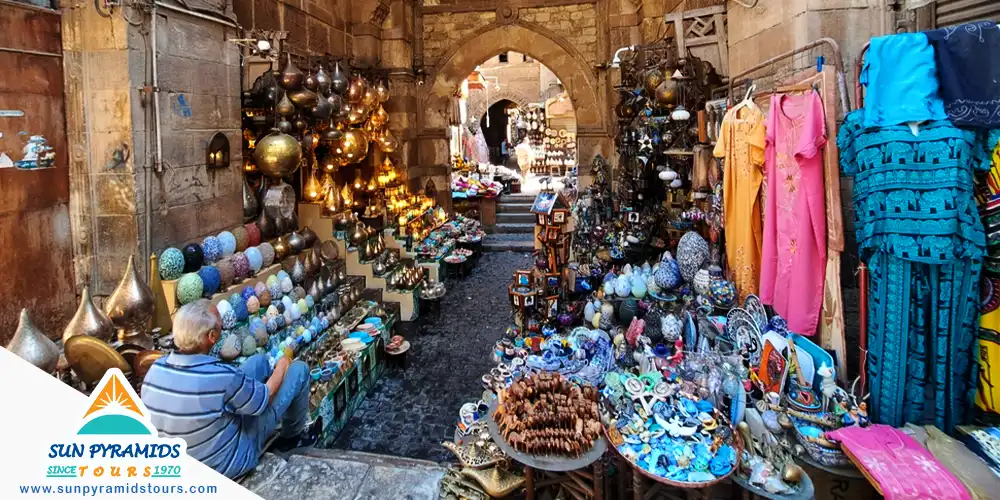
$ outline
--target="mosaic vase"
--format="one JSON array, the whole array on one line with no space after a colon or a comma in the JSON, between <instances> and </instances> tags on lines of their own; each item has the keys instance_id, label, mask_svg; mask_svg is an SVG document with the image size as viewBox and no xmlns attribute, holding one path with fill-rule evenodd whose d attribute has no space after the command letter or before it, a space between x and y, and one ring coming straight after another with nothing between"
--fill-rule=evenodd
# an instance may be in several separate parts
<instances>
[{"instance_id":1,"label":"mosaic vase","mask_svg":"<svg viewBox=\"0 0 1000 500\"><path fill-rule=\"evenodd\" d=\"M660 290L668 290L677 287L681 282L681 275L678 262L674 260L669 252L665 252L659 268L654 274L655 279L655 283Z\"/></svg>"},{"instance_id":2,"label":"mosaic vase","mask_svg":"<svg viewBox=\"0 0 1000 500\"><path fill-rule=\"evenodd\" d=\"M687 282L693 282L695 275L709 257L709 248L705 239L699 234L693 231L690 231L683 235L678 243L677 252L677 260L682 278Z\"/></svg>"},{"instance_id":3,"label":"mosaic vase","mask_svg":"<svg viewBox=\"0 0 1000 500\"><path fill-rule=\"evenodd\" d=\"M711 277L708 269L700 269L694 276L693 284L695 292L700 295L705 295L709 293L709 288L711 281Z\"/></svg>"},{"instance_id":4,"label":"mosaic vase","mask_svg":"<svg viewBox=\"0 0 1000 500\"><path fill-rule=\"evenodd\" d=\"M719 266L711 266L709 271L711 278L709 296L716 306L722 308L729 308L733 306L736 300L737 291L735 285L730 281L725 279L722 271Z\"/></svg>"},{"instance_id":5,"label":"mosaic vase","mask_svg":"<svg viewBox=\"0 0 1000 500\"><path fill-rule=\"evenodd\" d=\"M683 330L683 321L674 314L667 314L661 318L661 327L663 338L666 341L672 343L681 337Z\"/></svg>"}]
</instances>

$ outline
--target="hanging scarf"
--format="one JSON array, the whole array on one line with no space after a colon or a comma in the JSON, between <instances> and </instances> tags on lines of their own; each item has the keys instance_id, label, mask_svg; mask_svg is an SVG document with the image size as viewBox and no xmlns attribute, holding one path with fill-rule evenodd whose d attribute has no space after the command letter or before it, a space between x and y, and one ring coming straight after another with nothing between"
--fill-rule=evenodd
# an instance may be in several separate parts
<instances>
[{"instance_id":1,"label":"hanging scarf","mask_svg":"<svg viewBox=\"0 0 1000 500\"><path fill-rule=\"evenodd\" d=\"M938 77L946 113L953 123L959 126L990 128L1000 127L1000 27L992 20L973 23L939 29L925 32L934 50Z\"/></svg>"}]
</instances>

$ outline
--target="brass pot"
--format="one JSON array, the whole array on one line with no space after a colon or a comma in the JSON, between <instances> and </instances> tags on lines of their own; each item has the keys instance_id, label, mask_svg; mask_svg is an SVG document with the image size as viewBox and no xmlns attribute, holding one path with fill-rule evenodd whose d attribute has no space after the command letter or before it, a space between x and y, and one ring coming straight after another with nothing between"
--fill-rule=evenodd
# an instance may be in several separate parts
<instances>
[{"instance_id":1,"label":"brass pot","mask_svg":"<svg viewBox=\"0 0 1000 500\"><path fill-rule=\"evenodd\" d=\"M368 136L360 129L350 129L344 132L344 136L341 141L341 154L348 164L361 162L367 155L369 144Z\"/></svg>"},{"instance_id":2,"label":"brass pot","mask_svg":"<svg viewBox=\"0 0 1000 500\"><path fill-rule=\"evenodd\" d=\"M60 351L56 344L35 326L30 317L27 309L22 309L18 326L7 348L11 352L46 372L51 374L56 368L59 361Z\"/></svg>"},{"instance_id":3,"label":"brass pot","mask_svg":"<svg viewBox=\"0 0 1000 500\"><path fill-rule=\"evenodd\" d=\"M304 89L290 91L287 95L289 99L295 106L297 108L301 110L307 110L317 105L319 101L318 95L314 92L308 89L302 88Z\"/></svg>"},{"instance_id":4,"label":"brass pot","mask_svg":"<svg viewBox=\"0 0 1000 500\"><path fill-rule=\"evenodd\" d=\"M288 54L286 67L281 72L278 79L278 82L281 87L287 90L297 90L302 88L304 77L303 73L295 66L291 59L291 54Z\"/></svg>"},{"instance_id":5,"label":"brass pot","mask_svg":"<svg viewBox=\"0 0 1000 500\"><path fill-rule=\"evenodd\" d=\"M114 336L115 326L109 317L102 311L94 305L88 287L84 287L78 309L63 332L62 338L64 342L73 336L86 335L94 337L106 342L111 342Z\"/></svg>"},{"instance_id":6,"label":"brass pot","mask_svg":"<svg viewBox=\"0 0 1000 500\"><path fill-rule=\"evenodd\" d=\"M148 349L153 349L152 340L146 332L146 326L154 311L154 297L151 289L139 276L134 263L134 256L130 256L124 276L115 290L108 298L105 304L105 312L119 330L119 340L135 344Z\"/></svg>"},{"instance_id":7,"label":"brass pot","mask_svg":"<svg viewBox=\"0 0 1000 500\"><path fill-rule=\"evenodd\" d=\"M254 150L254 161L260 171L266 176L277 179L285 177L295 172L299 167L302 157L302 147L295 138L272 128L272 132L258 142Z\"/></svg>"},{"instance_id":8,"label":"brass pot","mask_svg":"<svg viewBox=\"0 0 1000 500\"><path fill-rule=\"evenodd\" d=\"M292 231L287 237L287 242L289 246L290 251L295 254L301 253L306 247L306 242L304 238L296 231Z\"/></svg>"}]
</instances>

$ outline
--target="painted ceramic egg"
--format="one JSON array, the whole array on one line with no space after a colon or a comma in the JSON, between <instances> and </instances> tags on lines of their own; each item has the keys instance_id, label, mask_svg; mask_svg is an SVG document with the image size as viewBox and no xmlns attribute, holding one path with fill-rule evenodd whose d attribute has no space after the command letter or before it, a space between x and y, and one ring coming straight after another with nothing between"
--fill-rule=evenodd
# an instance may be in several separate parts
<instances>
[{"instance_id":1,"label":"painted ceramic egg","mask_svg":"<svg viewBox=\"0 0 1000 500\"><path fill-rule=\"evenodd\" d=\"M315 300L311 295L307 295L304 299L307 305L310 309L314 307L315 305Z\"/></svg>"},{"instance_id":2,"label":"painted ceramic egg","mask_svg":"<svg viewBox=\"0 0 1000 500\"><path fill-rule=\"evenodd\" d=\"M325 330L329 328L330 322L328 318L324 317L322 318L321 319L321 323L320 323L323 330Z\"/></svg>"},{"instance_id":3,"label":"painted ceramic egg","mask_svg":"<svg viewBox=\"0 0 1000 500\"><path fill-rule=\"evenodd\" d=\"M224 258L217 262L215 266L220 271L221 283L220 288L228 287L235 282L235 271L231 259L227 258Z\"/></svg>"},{"instance_id":4,"label":"painted ceramic egg","mask_svg":"<svg viewBox=\"0 0 1000 500\"><path fill-rule=\"evenodd\" d=\"M187 273L180 277L177 283L176 292L176 298L180 304L187 304L201 298L204 292L203 282L198 273Z\"/></svg>"},{"instance_id":5,"label":"painted ceramic egg","mask_svg":"<svg viewBox=\"0 0 1000 500\"><path fill-rule=\"evenodd\" d=\"M604 302L600 307L600 313L602 317L606 317L610 320L614 315L614 305L610 302Z\"/></svg>"},{"instance_id":6,"label":"painted ceramic egg","mask_svg":"<svg viewBox=\"0 0 1000 500\"><path fill-rule=\"evenodd\" d=\"M259 302L262 307L266 307L270 305L272 299L270 291L266 288L258 294L258 298Z\"/></svg>"},{"instance_id":7,"label":"painted ceramic egg","mask_svg":"<svg viewBox=\"0 0 1000 500\"><path fill-rule=\"evenodd\" d=\"M241 290L240 294L243 299L246 300L257 295L255 293L254 287L250 286L246 286Z\"/></svg>"},{"instance_id":8,"label":"painted ceramic egg","mask_svg":"<svg viewBox=\"0 0 1000 500\"><path fill-rule=\"evenodd\" d=\"M269 318L274 318L280 315L280 313L277 308L275 304L271 304L267 309L266 312L266 316Z\"/></svg>"},{"instance_id":9,"label":"painted ceramic egg","mask_svg":"<svg viewBox=\"0 0 1000 500\"><path fill-rule=\"evenodd\" d=\"M213 266L209 265L207 266L203 266L198 272L203 284L203 293L206 297L214 294L220 289L222 277L218 269Z\"/></svg>"},{"instance_id":10,"label":"painted ceramic egg","mask_svg":"<svg viewBox=\"0 0 1000 500\"><path fill-rule=\"evenodd\" d=\"M263 323L258 326L252 330L253 336L256 341L257 347L266 347L269 339L268 331Z\"/></svg>"},{"instance_id":11,"label":"painted ceramic egg","mask_svg":"<svg viewBox=\"0 0 1000 500\"><path fill-rule=\"evenodd\" d=\"M246 302L241 300L238 304L234 305L233 309L237 322L245 321L249 318L249 313Z\"/></svg>"},{"instance_id":12,"label":"painted ceramic egg","mask_svg":"<svg viewBox=\"0 0 1000 500\"><path fill-rule=\"evenodd\" d=\"M265 267L271 266L274 261L275 257L275 251L272 245L268 242L264 242L257 246L262 256L262 266Z\"/></svg>"},{"instance_id":13,"label":"painted ceramic egg","mask_svg":"<svg viewBox=\"0 0 1000 500\"><path fill-rule=\"evenodd\" d=\"M293 290L293 294L295 299L303 299L307 294L305 290L302 286L295 286Z\"/></svg>"},{"instance_id":14,"label":"painted ceramic egg","mask_svg":"<svg viewBox=\"0 0 1000 500\"><path fill-rule=\"evenodd\" d=\"M607 283L607 282L615 280L617 276L612 272L609 271L604 277L602 281L602 283Z\"/></svg>"},{"instance_id":15,"label":"painted ceramic egg","mask_svg":"<svg viewBox=\"0 0 1000 500\"><path fill-rule=\"evenodd\" d=\"M281 291L286 294L293 292L294 286L291 278L286 276L285 278L281 280L280 287L281 285Z\"/></svg>"},{"instance_id":16,"label":"painted ceramic egg","mask_svg":"<svg viewBox=\"0 0 1000 500\"><path fill-rule=\"evenodd\" d=\"M667 314L661 318L661 329L665 340L672 343L679 339L683 330L683 322L680 318L673 314Z\"/></svg>"},{"instance_id":17,"label":"painted ceramic egg","mask_svg":"<svg viewBox=\"0 0 1000 500\"><path fill-rule=\"evenodd\" d=\"M247 278L251 275L251 269L246 255L241 252L232 255L232 261L236 280L241 281Z\"/></svg>"},{"instance_id":18,"label":"painted ceramic egg","mask_svg":"<svg viewBox=\"0 0 1000 500\"><path fill-rule=\"evenodd\" d=\"M246 306L249 314L257 314L260 309L260 303L257 297L252 295L247 299Z\"/></svg>"},{"instance_id":19,"label":"painted ceramic egg","mask_svg":"<svg viewBox=\"0 0 1000 500\"><path fill-rule=\"evenodd\" d=\"M287 278L290 278L290 275L284 270L280 270L276 275L276 279L280 282Z\"/></svg>"},{"instance_id":20,"label":"painted ceramic egg","mask_svg":"<svg viewBox=\"0 0 1000 500\"><path fill-rule=\"evenodd\" d=\"M280 282L279 278L275 275L272 275L268 277L266 281L266 285L270 288L272 286L280 284Z\"/></svg>"},{"instance_id":21,"label":"painted ceramic egg","mask_svg":"<svg viewBox=\"0 0 1000 500\"><path fill-rule=\"evenodd\" d=\"M640 274L634 274L631 279L631 292L633 296L640 299L646 296L647 290L646 279Z\"/></svg>"},{"instance_id":22,"label":"painted ceramic egg","mask_svg":"<svg viewBox=\"0 0 1000 500\"><path fill-rule=\"evenodd\" d=\"M614 317L613 319L614 314L610 314L606 316L602 313L600 319L598 323L599 328L603 330L609 330L613 325Z\"/></svg>"},{"instance_id":23,"label":"painted ceramic egg","mask_svg":"<svg viewBox=\"0 0 1000 500\"><path fill-rule=\"evenodd\" d=\"M651 273L651 266L649 262L645 262L642 266L641 271L645 276L649 276Z\"/></svg>"},{"instance_id":24,"label":"painted ceramic egg","mask_svg":"<svg viewBox=\"0 0 1000 500\"><path fill-rule=\"evenodd\" d=\"M254 285L254 289L255 295L260 296L260 294L267 290L267 285L263 282L258 282Z\"/></svg>"},{"instance_id":25,"label":"painted ceramic egg","mask_svg":"<svg viewBox=\"0 0 1000 500\"><path fill-rule=\"evenodd\" d=\"M699 269L694 276L693 285L695 292L701 295L707 295L709 292L709 287L711 282L711 278L708 269Z\"/></svg>"},{"instance_id":26,"label":"painted ceramic egg","mask_svg":"<svg viewBox=\"0 0 1000 500\"><path fill-rule=\"evenodd\" d=\"M237 226L231 230L231 234L232 233L236 242L236 251L240 252L248 248L249 244L249 237L246 230L243 226Z\"/></svg>"},{"instance_id":27,"label":"painted ceramic egg","mask_svg":"<svg viewBox=\"0 0 1000 500\"><path fill-rule=\"evenodd\" d=\"M285 311L286 311L291 308L294 304L293 300L288 296L286 296L281 299L281 305L283 306L284 310Z\"/></svg>"},{"instance_id":28,"label":"painted ceramic egg","mask_svg":"<svg viewBox=\"0 0 1000 500\"><path fill-rule=\"evenodd\" d=\"M295 320L296 319L292 312L294 309L297 313L297 309L294 308L288 309L287 308L283 314L283 316L286 322L286 324L292 324Z\"/></svg>"},{"instance_id":29,"label":"painted ceramic egg","mask_svg":"<svg viewBox=\"0 0 1000 500\"><path fill-rule=\"evenodd\" d=\"M226 301L220 301L216 306L223 323L223 327L228 329L235 327L237 322L235 313L231 304Z\"/></svg>"},{"instance_id":30,"label":"painted ceramic egg","mask_svg":"<svg viewBox=\"0 0 1000 500\"><path fill-rule=\"evenodd\" d=\"M689 231L683 235L678 243L677 250L677 262L679 266L681 275L686 282L693 282L695 275L709 257L709 249L707 241L699 234L693 231Z\"/></svg>"},{"instance_id":31,"label":"painted ceramic egg","mask_svg":"<svg viewBox=\"0 0 1000 500\"><path fill-rule=\"evenodd\" d=\"M299 309L302 314L306 314L307 313L309 309L307 304L304 298L300 298L297 303Z\"/></svg>"},{"instance_id":32,"label":"painted ceramic egg","mask_svg":"<svg viewBox=\"0 0 1000 500\"><path fill-rule=\"evenodd\" d=\"M659 286L657 285L655 277L655 273L651 273L646 279L646 283L647 293L654 294L659 294L660 290Z\"/></svg>"},{"instance_id":33,"label":"painted ceramic egg","mask_svg":"<svg viewBox=\"0 0 1000 500\"><path fill-rule=\"evenodd\" d=\"M587 302L584 308L584 318L587 323L592 321L596 311L592 302Z\"/></svg>"},{"instance_id":34,"label":"painted ceramic egg","mask_svg":"<svg viewBox=\"0 0 1000 500\"><path fill-rule=\"evenodd\" d=\"M271 297L272 302L279 300L284 294L282 291L280 284L276 283L272 286L270 286L268 290Z\"/></svg>"},{"instance_id":35,"label":"painted ceramic egg","mask_svg":"<svg viewBox=\"0 0 1000 500\"><path fill-rule=\"evenodd\" d=\"M249 247L243 253L248 260L249 266L253 274L259 272L263 265L263 258L258 248L256 247Z\"/></svg>"},{"instance_id":36,"label":"painted ceramic egg","mask_svg":"<svg viewBox=\"0 0 1000 500\"><path fill-rule=\"evenodd\" d=\"M230 361L236 359L240 355L242 348L242 342L238 335L231 334L223 340L220 350L220 357L224 360Z\"/></svg>"},{"instance_id":37,"label":"painted ceramic egg","mask_svg":"<svg viewBox=\"0 0 1000 500\"><path fill-rule=\"evenodd\" d=\"M222 231L217 237L222 247L224 257L231 255L236 252L237 248L237 243L235 237L232 232L226 231Z\"/></svg>"},{"instance_id":38,"label":"painted ceramic egg","mask_svg":"<svg viewBox=\"0 0 1000 500\"><path fill-rule=\"evenodd\" d=\"M256 223L252 222L244 225L244 228L248 236L248 242L249 246L256 246L260 244L262 237L261 232L259 228Z\"/></svg>"},{"instance_id":39,"label":"painted ceramic egg","mask_svg":"<svg viewBox=\"0 0 1000 500\"><path fill-rule=\"evenodd\" d=\"M279 331L287 326L288 322L283 314L281 314L277 316L276 315L275 320L278 326Z\"/></svg>"},{"instance_id":40,"label":"painted ceramic egg","mask_svg":"<svg viewBox=\"0 0 1000 500\"><path fill-rule=\"evenodd\" d=\"M252 336L247 336L243 337L242 344L242 356L249 356L253 355L256 351L257 343L256 339Z\"/></svg>"},{"instance_id":41,"label":"painted ceramic egg","mask_svg":"<svg viewBox=\"0 0 1000 500\"><path fill-rule=\"evenodd\" d=\"M608 281L604 282L603 287L604 294L609 297L615 294L615 290L616 280L613 279Z\"/></svg>"},{"instance_id":42,"label":"painted ceramic egg","mask_svg":"<svg viewBox=\"0 0 1000 500\"><path fill-rule=\"evenodd\" d=\"M277 323L274 317L269 317L265 323L265 327L268 334L273 334L277 332L278 328Z\"/></svg>"},{"instance_id":43,"label":"painted ceramic egg","mask_svg":"<svg viewBox=\"0 0 1000 500\"><path fill-rule=\"evenodd\" d=\"M623 298L628 297L631 293L631 286L630 281L628 275L623 274L615 280L615 292L618 296Z\"/></svg>"},{"instance_id":44,"label":"painted ceramic egg","mask_svg":"<svg viewBox=\"0 0 1000 500\"><path fill-rule=\"evenodd\" d=\"M238 303L244 302L245 304L245 299L243 299L242 295L238 293L232 293L226 300L235 308Z\"/></svg>"},{"instance_id":45,"label":"painted ceramic egg","mask_svg":"<svg viewBox=\"0 0 1000 500\"><path fill-rule=\"evenodd\" d=\"M217 237L213 236L208 236L203 240L201 245L204 259L206 263L212 263L217 261L223 257L223 249L221 244Z\"/></svg>"},{"instance_id":46,"label":"painted ceramic egg","mask_svg":"<svg viewBox=\"0 0 1000 500\"><path fill-rule=\"evenodd\" d=\"M625 265L622 269L622 274L626 276L630 276L633 272L633 268L632 268L631 264L625 264Z\"/></svg>"},{"instance_id":47,"label":"painted ceramic egg","mask_svg":"<svg viewBox=\"0 0 1000 500\"><path fill-rule=\"evenodd\" d=\"M171 247L164 250L161 254L158 263L161 279L171 281L180 278L184 271L185 263L184 253L175 248Z\"/></svg>"},{"instance_id":48,"label":"painted ceramic egg","mask_svg":"<svg viewBox=\"0 0 1000 500\"><path fill-rule=\"evenodd\" d=\"M591 322L591 323L594 329L599 328L599 327L601 320L601 314L600 312L596 312Z\"/></svg>"},{"instance_id":49,"label":"painted ceramic egg","mask_svg":"<svg viewBox=\"0 0 1000 500\"><path fill-rule=\"evenodd\" d=\"M656 284L660 290L667 290L675 288L680 284L682 279L678 263L673 258L669 252L665 252L663 260L661 261L659 269L654 274Z\"/></svg>"}]
</instances>

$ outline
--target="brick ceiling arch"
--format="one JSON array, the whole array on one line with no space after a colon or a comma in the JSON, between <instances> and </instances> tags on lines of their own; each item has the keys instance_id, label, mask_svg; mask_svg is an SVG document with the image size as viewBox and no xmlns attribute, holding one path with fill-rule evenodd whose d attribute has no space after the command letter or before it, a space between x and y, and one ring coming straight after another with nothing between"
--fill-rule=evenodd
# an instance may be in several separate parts
<instances>
[{"instance_id":1,"label":"brick ceiling arch","mask_svg":"<svg viewBox=\"0 0 1000 500\"><path fill-rule=\"evenodd\" d=\"M578 127L596 130L605 130L603 106L597 92L598 84L593 70L582 55L563 37L538 25L518 21L512 24L487 26L470 35L466 41L449 52L432 72L423 98L421 126L424 131L443 131L450 125L449 120L452 109L451 101L462 82L479 64L500 53L512 51L528 55L546 66L559 78L571 99L577 115Z\"/></svg>"},{"instance_id":2,"label":"brick ceiling arch","mask_svg":"<svg viewBox=\"0 0 1000 500\"><path fill-rule=\"evenodd\" d=\"M498 102L505 100L511 101L521 108L525 108L533 102L527 97L520 92L508 89L502 89L499 91L494 91L489 93L489 99L476 100L475 104L469 109L468 119L474 120L478 123L489 108Z\"/></svg>"}]
</instances>

